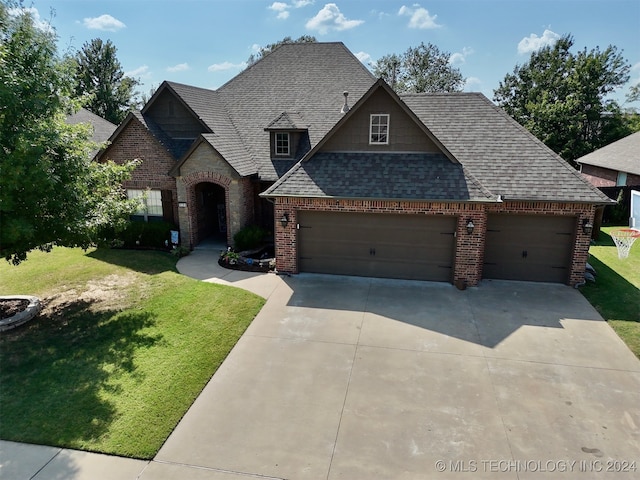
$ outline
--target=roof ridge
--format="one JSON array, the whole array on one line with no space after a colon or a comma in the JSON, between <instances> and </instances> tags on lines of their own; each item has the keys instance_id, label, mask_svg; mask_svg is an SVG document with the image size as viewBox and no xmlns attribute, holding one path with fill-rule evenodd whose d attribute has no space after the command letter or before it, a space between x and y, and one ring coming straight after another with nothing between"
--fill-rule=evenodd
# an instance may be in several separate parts
<instances>
[{"instance_id":1,"label":"roof ridge","mask_svg":"<svg viewBox=\"0 0 640 480\"><path fill-rule=\"evenodd\" d=\"M216 92L216 90L214 89L203 87L198 86L190 84L186 84L184 83L166 80L165 81L166 83L171 86L177 86L190 88L202 90L205 90L209 92Z\"/></svg>"},{"instance_id":2,"label":"roof ridge","mask_svg":"<svg viewBox=\"0 0 640 480\"><path fill-rule=\"evenodd\" d=\"M465 175L486 195L491 198L495 198L500 197L494 193L481 182L477 177L477 176L470 172L466 166L461 162L459 162Z\"/></svg>"}]
</instances>

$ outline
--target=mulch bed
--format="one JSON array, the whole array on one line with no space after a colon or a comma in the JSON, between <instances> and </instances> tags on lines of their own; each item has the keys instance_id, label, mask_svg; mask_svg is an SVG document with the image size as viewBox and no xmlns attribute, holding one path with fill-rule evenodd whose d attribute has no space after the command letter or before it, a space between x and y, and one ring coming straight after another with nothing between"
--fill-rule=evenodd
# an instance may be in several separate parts
<instances>
[{"instance_id":1,"label":"mulch bed","mask_svg":"<svg viewBox=\"0 0 640 480\"><path fill-rule=\"evenodd\" d=\"M23 300L20 299L16 300L0 300L0 319L5 319L10 317L20 312L25 310L29 304L29 300Z\"/></svg>"},{"instance_id":2,"label":"mulch bed","mask_svg":"<svg viewBox=\"0 0 640 480\"><path fill-rule=\"evenodd\" d=\"M242 271L263 273L267 273L273 270L269 265L260 266L257 261L251 265L241 262L235 264L231 264L225 261L222 256L218 261L219 265L225 268L229 269Z\"/></svg>"}]
</instances>

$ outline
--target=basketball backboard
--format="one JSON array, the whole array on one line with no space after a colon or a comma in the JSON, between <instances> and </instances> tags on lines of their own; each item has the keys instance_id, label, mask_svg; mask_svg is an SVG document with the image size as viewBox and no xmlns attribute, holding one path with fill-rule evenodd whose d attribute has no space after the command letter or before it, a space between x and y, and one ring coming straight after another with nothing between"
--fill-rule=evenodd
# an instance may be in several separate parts
<instances>
[{"instance_id":1,"label":"basketball backboard","mask_svg":"<svg viewBox=\"0 0 640 480\"><path fill-rule=\"evenodd\" d=\"M633 229L640 230L640 191L631 190L631 199L630 212L629 227Z\"/></svg>"}]
</instances>

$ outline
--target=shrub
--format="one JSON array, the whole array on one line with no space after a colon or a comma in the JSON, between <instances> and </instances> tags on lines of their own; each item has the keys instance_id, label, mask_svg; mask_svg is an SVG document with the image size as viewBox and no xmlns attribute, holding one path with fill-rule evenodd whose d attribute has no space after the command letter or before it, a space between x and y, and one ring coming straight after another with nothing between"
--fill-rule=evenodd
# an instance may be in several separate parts
<instances>
[{"instance_id":1,"label":"shrub","mask_svg":"<svg viewBox=\"0 0 640 480\"><path fill-rule=\"evenodd\" d=\"M124 248L142 248L165 249L170 245L171 237L170 230L177 230L174 224L167 222L152 222L132 221L124 231L120 232L117 236L118 240L122 240Z\"/></svg>"},{"instance_id":2,"label":"shrub","mask_svg":"<svg viewBox=\"0 0 640 480\"><path fill-rule=\"evenodd\" d=\"M256 248L264 244L266 238L270 233L266 230L256 225L252 225L243 228L234 235L234 243L236 251L243 251Z\"/></svg>"}]
</instances>

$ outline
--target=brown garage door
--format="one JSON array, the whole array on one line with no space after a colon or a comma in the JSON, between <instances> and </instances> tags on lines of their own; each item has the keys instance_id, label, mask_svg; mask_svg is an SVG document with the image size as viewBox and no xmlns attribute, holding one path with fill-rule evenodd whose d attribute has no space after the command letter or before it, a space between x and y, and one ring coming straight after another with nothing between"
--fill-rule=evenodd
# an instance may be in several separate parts
<instances>
[{"instance_id":1,"label":"brown garage door","mask_svg":"<svg viewBox=\"0 0 640 480\"><path fill-rule=\"evenodd\" d=\"M321 212L303 211L298 213L299 225L298 243L300 271L349 275L439 281L451 281L455 242L454 235L457 218L448 216L407 215Z\"/></svg>"},{"instance_id":2,"label":"brown garage door","mask_svg":"<svg viewBox=\"0 0 640 480\"><path fill-rule=\"evenodd\" d=\"M510 215L488 215L483 278L567 283L569 276L574 239L576 219L572 217L560 216Z\"/></svg>"}]
</instances>

